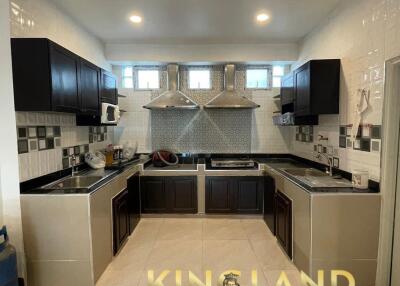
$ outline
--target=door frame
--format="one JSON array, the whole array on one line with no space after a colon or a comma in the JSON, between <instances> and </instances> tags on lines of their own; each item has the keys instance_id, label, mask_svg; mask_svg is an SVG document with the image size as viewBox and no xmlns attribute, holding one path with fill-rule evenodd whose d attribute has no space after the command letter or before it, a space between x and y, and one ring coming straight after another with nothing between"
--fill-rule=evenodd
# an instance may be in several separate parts
<instances>
[{"instance_id":1,"label":"door frame","mask_svg":"<svg viewBox=\"0 0 400 286\"><path fill-rule=\"evenodd\" d=\"M400 172L399 159L398 161L400 142L399 144L400 134L400 65L400 56L389 60L385 64L385 89L382 127L381 180L381 218L379 248L377 266L376 286L391 286L392 268L393 244L395 232L395 226L396 208L400 210L400 195L396 196L397 192L400 188L400 182L398 180Z\"/></svg>"}]
</instances>

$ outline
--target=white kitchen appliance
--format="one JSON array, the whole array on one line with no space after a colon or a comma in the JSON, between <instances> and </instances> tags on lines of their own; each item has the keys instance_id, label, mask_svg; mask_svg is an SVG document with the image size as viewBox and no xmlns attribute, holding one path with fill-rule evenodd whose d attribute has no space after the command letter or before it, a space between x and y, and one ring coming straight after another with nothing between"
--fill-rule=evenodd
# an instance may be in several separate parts
<instances>
[{"instance_id":1,"label":"white kitchen appliance","mask_svg":"<svg viewBox=\"0 0 400 286\"><path fill-rule=\"evenodd\" d=\"M118 106L113 104L103 102L102 104L101 102L101 124L117 124L120 118L120 110Z\"/></svg>"}]
</instances>

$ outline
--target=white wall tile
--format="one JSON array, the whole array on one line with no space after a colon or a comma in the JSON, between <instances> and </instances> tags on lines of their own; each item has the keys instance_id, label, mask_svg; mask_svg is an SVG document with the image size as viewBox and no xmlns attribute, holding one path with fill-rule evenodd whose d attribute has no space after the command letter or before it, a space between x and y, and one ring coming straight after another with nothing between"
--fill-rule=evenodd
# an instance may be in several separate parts
<instances>
[{"instance_id":1,"label":"white wall tile","mask_svg":"<svg viewBox=\"0 0 400 286\"><path fill-rule=\"evenodd\" d=\"M364 1L344 1L327 19L305 38L301 44L299 61L293 67L297 67L308 60L322 58L340 58L342 62L342 68L340 94L340 113L337 123L326 116L320 116L320 124L314 131L327 134L332 145L338 148L338 139L339 125L351 124L354 116L354 107L357 102L358 88L364 88L370 91L370 106L361 123L378 125L382 123L384 83L384 61L400 55L400 1L396 0L378 1L366 0ZM340 167L350 172L357 168L363 168L368 170L372 179L379 180L380 176L380 154L359 151L350 149L339 149ZM291 151L295 154L311 159L312 145L316 143L311 144L296 142L293 136ZM331 127L335 127L336 131Z\"/></svg>"}]
</instances>

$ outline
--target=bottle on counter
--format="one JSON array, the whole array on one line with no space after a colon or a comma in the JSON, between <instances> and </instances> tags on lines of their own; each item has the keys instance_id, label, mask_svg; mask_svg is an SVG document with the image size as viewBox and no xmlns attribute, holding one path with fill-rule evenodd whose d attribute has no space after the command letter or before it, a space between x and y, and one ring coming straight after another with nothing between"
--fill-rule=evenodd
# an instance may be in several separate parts
<instances>
[{"instance_id":1,"label":"bottle on counter","mask_svg":"<svg viewBox=\"0 0 400 286\"><path fill-rule=\"evenodd\" d=\"M114 149L112 144L108 145L105 151L106 162L106 166L111 166L113 164L114 158Z\"/></svg>"}]
</instances>

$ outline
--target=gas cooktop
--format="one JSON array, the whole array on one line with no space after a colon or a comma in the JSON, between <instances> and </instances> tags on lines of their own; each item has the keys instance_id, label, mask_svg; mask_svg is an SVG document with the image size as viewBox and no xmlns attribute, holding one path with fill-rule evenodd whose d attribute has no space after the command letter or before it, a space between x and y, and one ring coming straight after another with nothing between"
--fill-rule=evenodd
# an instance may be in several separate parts
<instances>
[{"instance_id":1,"label":"gas cooktop","mask_svg":"<svg viewBox=\"0 0 400 286\"><path fill-rule=\"evenodd\" d=\"M214 158L216 159L211 159L211 167L216 168L255 168L257 163L253 160L246 158Z\"/></svg>"}]
</instances>

